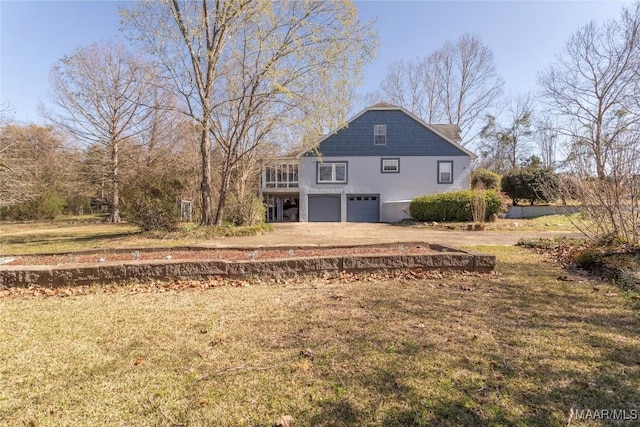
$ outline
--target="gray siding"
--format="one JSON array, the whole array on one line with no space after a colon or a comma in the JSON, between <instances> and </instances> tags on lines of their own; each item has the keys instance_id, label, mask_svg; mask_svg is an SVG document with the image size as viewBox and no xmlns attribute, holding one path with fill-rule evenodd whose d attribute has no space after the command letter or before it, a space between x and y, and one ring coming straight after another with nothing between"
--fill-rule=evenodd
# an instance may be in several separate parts
<instances>
[{"instance_id":1,"label":"gray siding","mask_svg":"<svg viewBox=\"0 0 640 427\"><path fill-rule=\"evenodd\" d=\"M343 161L348 160L348 184L316 184L316 164L321 160L317 158L305 157L300 159L300 221L309 221L309 214L307 210L309 194L332 194L341 198L341 221L347 221L347 195L358 194L380 194L380 221L391 222L402 219L407 216L403 212L404 208L400 209L384 205L390 202L408 201L420 195L455 191L469 188L470 157L464 156L421 157L411 156L398 157L400 162L400 173L382 173L380 169L380 157L367 156L355 157L325 157L322 161ZM453 160L453 184L437 184L437 161Z\"/></svg>"},{"instance_id":2,"label":"gray siding","mask_svg":"<svg viewBox=\"0 0 640 427\"><path fill-rule=\"evenodd\" d=\"M318 150L323 157L346 156L372 156L376 157L419 156L466 156L468 155L453 144L432 131L401 110L370 110L353 120L349 125L323 140L320 144ZM374 145L374 125L386 124L386 145ZM311 152L305 155L310 158L315 153Z\"/></svg>"}]
</instances>

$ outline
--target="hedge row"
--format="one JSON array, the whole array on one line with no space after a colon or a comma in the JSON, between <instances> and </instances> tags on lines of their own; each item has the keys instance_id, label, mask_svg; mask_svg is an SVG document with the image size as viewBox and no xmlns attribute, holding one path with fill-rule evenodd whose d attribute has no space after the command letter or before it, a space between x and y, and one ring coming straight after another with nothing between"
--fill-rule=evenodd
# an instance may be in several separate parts
<instances>
[{"instance_id":1,"label":"hedge row","mask_svg":"<svg viewBox=\"0 0 640 427\"><path fill-rule=\"evenodd\" d=\"M410 205L410 213L413 219L424 222L431 221L473 221L473 215L474 197L476 192L468 190L464 191L452 192L421 196L414 199ZM486 207L486 219L493 214L498 214L502 212L502 200L496 191L490 190L484 192Z\"/></svg>"}]
</instances>

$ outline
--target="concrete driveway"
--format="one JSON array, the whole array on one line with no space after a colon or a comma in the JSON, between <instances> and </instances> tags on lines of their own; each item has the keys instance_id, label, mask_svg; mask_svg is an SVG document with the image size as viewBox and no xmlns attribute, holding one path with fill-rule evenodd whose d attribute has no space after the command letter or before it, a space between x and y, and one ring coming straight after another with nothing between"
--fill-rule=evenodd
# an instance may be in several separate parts
<instances>
[{"instance_id":1,"label":"concrete driveway","mask_svg":"<svg viewBox=\"0 0 640 427\"><path fill-rule=\"evenodd\" d=\"M273 232L258 236L242 237L232 237L205 242L202 246L215 247L260 247L283 246L337 246L371 244L417 241L450 246L491 245L512 245L524 238L558 237L564 235L576 237L581 234L562 231L529 232L519 231L470 231L434 230L429 228L402 226L380 223L275 223Z\"/></svg>"}]
</instances>

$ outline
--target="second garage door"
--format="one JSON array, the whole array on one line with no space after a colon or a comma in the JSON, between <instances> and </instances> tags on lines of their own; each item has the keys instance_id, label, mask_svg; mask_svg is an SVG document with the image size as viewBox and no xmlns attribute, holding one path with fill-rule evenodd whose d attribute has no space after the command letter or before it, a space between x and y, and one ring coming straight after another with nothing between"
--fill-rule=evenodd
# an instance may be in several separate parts
<instances>
[{"instance_id":1,"label":"second garage door","mask_svg":"<svg viewBox=\"0 0 640 427\"><path fill-rule=\"evenodd\" d=\"M308 222L341 222L341 208L340 195L309 195L308 202Z\"/></svg>"},{"instance_id":2,"label":"second garage door","mask_svg":"<svg viewBox=\"0 0 640 427\"><path fill-rule=\"evenodd\" d=\"M359 194L355 195L347 195L347 221L352 222L379 222L379 210L380 208L379 195L374 195L368 194L366 195Z\"/></svg>"}]
</instances>

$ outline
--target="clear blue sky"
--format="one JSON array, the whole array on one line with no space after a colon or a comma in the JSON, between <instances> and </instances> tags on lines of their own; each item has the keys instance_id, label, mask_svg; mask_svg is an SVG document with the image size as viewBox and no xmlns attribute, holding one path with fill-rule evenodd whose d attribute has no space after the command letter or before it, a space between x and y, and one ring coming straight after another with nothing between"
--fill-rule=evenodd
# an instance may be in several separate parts
<instances>
[{"instance_id":1,"label":"clear blue sky","mask_svg":"<svg viewBox=\"0 0 640 427\"><path fill-rule=\"evenodd\" d=\"M396 60L426 56L445 42L467 32L478 35L493 51L498 73L505 79L507 92L535 91L536 73L550 63L556 53L560 51L571 33L590 20L602 21L618 16L623 6L630 5L629 1L392 1L360 1L356 3L363 21L376 18L381 45L375 62L365 68L363 85L359 91L362 95L377 89L390 63ZM79 47L111 37L125 38L119 34L118 6L126 3L115 1L22 1L0 0L0 101L11 103L16 121L44 123L37 110L38 103L47 104L50 90L48 76L50 70L59 59Z\"/></svg>"}]
</instances>

